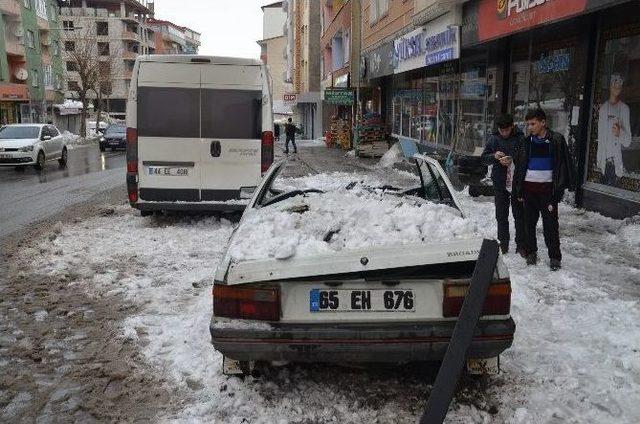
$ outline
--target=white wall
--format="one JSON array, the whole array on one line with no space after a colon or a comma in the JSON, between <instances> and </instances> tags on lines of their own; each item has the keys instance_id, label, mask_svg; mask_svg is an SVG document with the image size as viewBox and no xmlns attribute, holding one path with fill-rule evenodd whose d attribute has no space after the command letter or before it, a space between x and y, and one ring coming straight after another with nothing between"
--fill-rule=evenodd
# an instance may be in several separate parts
<instances>
[{"instance_id":1,"label":"white wall","mask_svg":"<svg viewBox=\"0 0 640 424\"><path fill-rule=\"evenodd\" d=\"M281 7L264 7L263 22L263 39L268 39L281 36L283 35L283 27L288 17Z\"/></svg>"}]
</instances>

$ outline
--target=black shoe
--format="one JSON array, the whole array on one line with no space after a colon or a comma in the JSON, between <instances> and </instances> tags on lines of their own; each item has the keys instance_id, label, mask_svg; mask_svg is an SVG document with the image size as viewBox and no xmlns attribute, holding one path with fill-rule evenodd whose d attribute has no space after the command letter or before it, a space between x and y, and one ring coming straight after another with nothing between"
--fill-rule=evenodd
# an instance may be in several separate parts
<instances>
[{"instance_id":1,"label":"black shoe","mask_svg":"<svg viewBox=\"0 0 640 424\"><path fill-rule=\"evenodd\" d=\"M528 266L535 265L537 264L537 260L538 260L536 252L531 254L528 254L526 258L526 263Z\"/></svg>"},{"instance_id":2,"label":"black shoe","mask_svg":"<svg viewBox=\"0 0 640 424\"><path fill-rule=\"evenodd\" d=\"M561 264L561 260L557 259L550 259L550 267L551 271L557 271L561 269L562 268Z\"/></svg>"}]
</instances>

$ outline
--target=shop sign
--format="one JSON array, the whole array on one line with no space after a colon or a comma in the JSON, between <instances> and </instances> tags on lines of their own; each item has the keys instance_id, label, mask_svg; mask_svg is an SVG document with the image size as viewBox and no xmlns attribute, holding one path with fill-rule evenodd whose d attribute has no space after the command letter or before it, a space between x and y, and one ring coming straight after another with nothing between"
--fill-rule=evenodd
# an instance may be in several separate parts
<instances>
[{"instance_id":1,"label":"shop sign","mask_svg":"<svg viewBox=\"0 0 640 424\"><path fill-rule=\"evenodd\" d=\"M286 93L284 94L283 95L283 101L288 103L292 103L296 102L296 94Z\"/></svg>"},{"instance_id":2,"label":"shop sign","mask_svg":"<svg viewBox=\"0 0 640 424\"><path fill-rule=\"evenodd\" d=\"M462 45L465 46L489 40L521 31L527 30L536 26L564 19L615 3L617 0L481 0L466 3L463 8L463 20Z\"/></svg>"},{"instance_id":3,"label":"shop sign","mask_svg":"<svg viewBox=\"0 0 640 424\"><path fill-rule=\"evenodd\" d=\"M367 75L368 79L373 79L393 74L394 70L394 43L388 42L366 54L367 70Z\"/></svg>"},{"instance_id":4,"label":"shop sign","mask_svg":"<svg viewBox=\"0 0 640 424\"><path fill-rule=\"evenodd\" d=\"M453 26L449 15L445 15L424 27L411 32L400 38L394 42L394 73L399 73L459 58L459 27Z\"/></svg>"},{"instance_id":5,"label":"shop sign","mask_svg":"<svg viewBox=\"0 0 640 424\"><path fill-rule=\"evenodd\" d=\"M354 92L351 90L324 90L324 100L326 103L340 105L353 105L354 101Z\"/></svg>"}]
</instances>

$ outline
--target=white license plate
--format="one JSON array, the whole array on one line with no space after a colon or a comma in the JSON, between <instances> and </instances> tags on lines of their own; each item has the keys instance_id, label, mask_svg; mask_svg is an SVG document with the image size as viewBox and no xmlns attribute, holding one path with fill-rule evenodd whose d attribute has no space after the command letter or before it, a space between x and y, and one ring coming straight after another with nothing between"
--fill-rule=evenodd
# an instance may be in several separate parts
<instances>
[{"instance_id":1,"label":"white license plate","mask_svg":"<svg viewBox=\"0 0 640 424\"><path fill-rule=\"evenodd\" d=\"M189 168L179 167L148 167L148 175L165 176L189 176Z\"/></svg>"},{"instance_id":2,"label":"white license plate","mask_svg":"<svg viewBox=\"0 0 640 424\"><path fill-rule=\"evenodd\" d=\"M415 312L415 299L413 290L397 289L380 289L358 290L334 289L336 290L316 289L310 290L310 312Z\"/></svg>"}]
</instances>

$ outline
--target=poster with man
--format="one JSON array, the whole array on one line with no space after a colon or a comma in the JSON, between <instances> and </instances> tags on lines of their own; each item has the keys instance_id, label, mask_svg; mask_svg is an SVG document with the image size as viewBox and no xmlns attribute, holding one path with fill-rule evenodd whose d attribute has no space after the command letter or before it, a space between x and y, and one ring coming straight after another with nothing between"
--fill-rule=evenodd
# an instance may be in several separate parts
<instances>
[{"instance_id":1,"label":"poster with man","mask_svg":"<svg viewBox=\"0 0 640 424\"><path fill-rule=\"evenodd\" d=\"M617 180L625 175L622 153L622 149L630 146L632 139L631 133L630 112L629 106L621 100L621 95L623 90L624 80L620 74L615 73L610 76L609 98L600 105L598 124L598 141L597 164L603 175L603 183L609 185L616 185Z\"/></svg>"}]
</instances>

